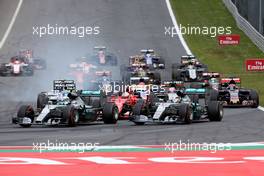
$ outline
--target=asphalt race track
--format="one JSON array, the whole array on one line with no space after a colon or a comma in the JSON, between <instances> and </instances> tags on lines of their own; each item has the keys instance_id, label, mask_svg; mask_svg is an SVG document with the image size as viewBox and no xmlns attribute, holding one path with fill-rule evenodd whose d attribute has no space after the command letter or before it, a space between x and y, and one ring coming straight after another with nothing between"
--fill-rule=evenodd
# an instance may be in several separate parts
<instances>
[{"instance_id":1,"label":"asphalt race track","mask_svg":"<svg viewBox=\"0 0 264 176\"><path fill-rule=\"evenodd\" d=\"M152 48L163 56L168 67L186 53L177 37L171 38L165 35L164 26L173 26L165 1L161 0L58 0L24 0L14 25L0 53L1 63L6 61L20 49L27 48L33 49L35 54L46 59L48 63L48 70L42 71L37 71L33 77L0 77L0 145L25 145L30 146L34 142L58 141L69 142L97 142L103 145L153 145L179 141L204 142L252 142L263 141L264 133L264 112L257 109L246 108L240 109L225 109L225 114L222 122L200 122L189 125L173 124L167 124L136 126L132 123L124 120L115 125L105 125L101 122L78 126L74 128L60 127L46 127L36 126L26 129L11 124L11 117L16 114L18 106L26 102L35 103L37 95L40 91L52 89L52 79L64 79L68 78L67 71L63 69L69 63L74 62L75 58L80 57L90 52L94 45L104 45L119 57L119 65L127 63L128 56L133 55L143 48ZM79 38L75 36L45 36L41 38L33 34L32 26L48 25L46 24L95 26L100 26L100 34ZM0 5L0 17L1 21L0 30L1 39L11 19L18 0L1 0ZM171 70L167 69L162 75L163 79L170 79ZM115 74L117 80L120 75L118 71ZM117 70L115 67L110 69Z\"/></svg>"}]
</instances>

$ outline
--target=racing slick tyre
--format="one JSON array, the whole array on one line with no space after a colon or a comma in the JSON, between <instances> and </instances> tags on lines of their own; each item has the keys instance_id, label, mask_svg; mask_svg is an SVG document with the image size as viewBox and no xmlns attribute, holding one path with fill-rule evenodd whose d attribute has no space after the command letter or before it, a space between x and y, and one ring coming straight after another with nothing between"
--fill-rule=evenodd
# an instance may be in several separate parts
<instances>
[{"instance_id":1,"label":"racing slick tyre","mask_svg":"<svg viewBox=\"0 0 264 176\"><path fill-rule=\"evenodd\" d=\"M140 116L141 114L144 103L144 100L142 99L138 99L132 110L132 114L135 116ZM144 122L133 122L137 125L143 125L146 123Z\"/></svg>"},{"instance_id":2,"label":"racing slick tyre","mask_svg":"<svg viewBox=\"0 0 264 176\"><path fill-rule=\"evenodd\" d=\"M165 69L165 62L163 58L160 58L159 60L159 64L163 65L158 68L162 69Z\"/></svg>"},{"instance_id":3,"label":"racing slick tyre","mask_svg":"<svg viewBox=\"0 0 264 176\"><path fill-rule=\"evenodd\" d=\"M219 94L217 90L211 89L213 90L209 90L209 96L208 94L209 98L209 101L217 101L218 99L218 94Z\"/></svg>"},{"instance_id":4,"label":"racing slick tyre","mask_svg":"<svg viewBox=\"0 0 264 176\"><path fill-rule=\"evenodd\" d=\"M63 119L65 119L68 126L71 127L75 127L77 124L79 120L79 114L77 110L76 110L74 106L69 106L71 105L64 107L62 109L62 113Z\"/></svg>"},{"instance_id":5,"label":"racing slick tyre","mask_svg":"<svg viewBox=\"0 0 264 176\"><path fill-rule=\"evenodd\" d=\"M105 103L105 105L103 107L103 122L106 124L116 124L118 120L119 115L118 108L114 103Z\"/></svg>"},{"instance_id":6,"label":"racing slick tyre","mask_svg":"<svg viewBox=\"0 0 264 176\"><path fill-rule=\"evenodd\" d=\"M47 64L45 60L44 59L40 59L39 62L40 65L42 70L46 70L47 68Z\"/></svg>"},{"instance_id":7,"label":"racing slick tyre","mask_svg":"<svg viewBox=\"0 0 264 176\"><path fill-rule=\"evenodd\" d=\"M29 105L22 105L19 109L17 115L18 118L22 118L27 117L31 119L31 123L33 123L35 114L33 107ZM20 126L24 128L28 128L31 127L32 124L19 124Z\"/></svg>"},{"instance_id":8,"label":"racing slick tyre","mask_svg":"<svg viewBox=\"0 0 264 176\"><path fill-rule=\"evenodd\" d=\"M250 92L250 97L252 101L253 99L253 105L250 107L254 108L257 108L259 105L259 96L257 92L258 91L252 90Z\"/></svg>"},{"instance_id":9,"label":"racing slick tyre","mask_svg":"<svg viewBox=\"0 0 264 176\"><path fill-rule=\"evenodd\" d=\"M154 84L160 84L161 80L161 76L159 72L155 72L153 73L154 75L153 76L154 80Z\"/></svg>"},{"instance_id":10,"label":"racing slick tyre","mask_svg":"<svg viewBox=\"0 0 264 176\"><path fill-rule=\"evenodd\" d=\"M184 122L187 124L193 123L192 122L193 118L193 114L191 108L189 104L183 104L179 106L179 115L180 117L183 121Z\"/></svg>"},{"instance_id":11,"label":"racing slick tyre","mask_svg":"<svg viewBox=\"0 0 264 176\"><path fill-rule=\"evenodd\" d=\"M117 57L113 55L109 55L108 58L109 61L111 66L116 66L117 64Z\"/></svg>"},{"instance_id":12,"label":"racing slick tyre","mask_svg":"<svg viewBox=\"0 0 264 176\"><path fill-rule=\"evenodd\" d=\"M181 72L180 70L173 70L172 73L172 79L178 81L182 81Z\"/></svg>"},{"instance_id":13,"label":"racing slick tyre","mask_svg":"<svg viewBox=\"0 0 264 176\"><path fill-rule=\"evenodd\" d=\"M0 67L0 76L7 76L7 69L5 65L6 64L1 64Z\"/></svg>"},{"instance_id":14,"label":"racing slick tyre","mask_svg":"<svg viewBox=\"0 0 264 176\"><path fill-rule=\"evenodd\" d=\"M204 68L204 72L208 72L208 66L204 64L203 65L202 63L201 68Z\"/></svg>"},{"instance_id":15,"label":"racing slick tyre","mask_svg":"<svg viewBox=\"0 0 264 176\"><path fill-rule=\"evenodd\" d=\"M156 103L159 102L159 98L154 94L156 93L151 92L148 97L148 101L150 106L155 106Z\"/></svg>"},{"instance_id":16,"label":"racing slick tyre","mask_svg":"<svg viewBox=\"0 0 264 176\"><path fill-rule=\"evenodd\" d=\"M179 69L180 69L181 65L182 64L175 63L173 64L172 65L172 70Z\"/></svg>"},{"instance_id":17,"label":"racing slick tyre","mask_svg":"<svg viewBox=\"0 0 264 176\"><path fill-rule=\"evenodd\" d=\"M221 121L223 117L223 104L222 106L221 102L217 101L210 101L208 104L208 117L210 121Z\"/></svg>"},{"instance_id":18,"label":"racing slick tyre","mask_svg":"<svg viewBox=\"0 0 264 176\"><path fill-rule=\"evenodd\" d=\"M25 75L26 73L26 76L33 76L34 72L34 70L32 66L28 67L30 68L27 68Z\"/></svg>"},{"instance_id":19,"label":"racing slick tyre","mask_svg":"<svg viewBox=\"0 0 264 176\"><path fill-rule=\"evenodd\" d=\"M42 110L48 102L48 98L46 94L42 92L43 93L39 93L37 99L37 108Z\"/></svg>"}]
</instances>

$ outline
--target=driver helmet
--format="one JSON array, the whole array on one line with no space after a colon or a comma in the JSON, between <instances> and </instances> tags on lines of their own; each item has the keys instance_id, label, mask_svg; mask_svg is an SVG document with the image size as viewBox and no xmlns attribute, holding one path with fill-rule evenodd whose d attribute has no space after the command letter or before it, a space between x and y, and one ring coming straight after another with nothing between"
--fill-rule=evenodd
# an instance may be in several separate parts
<instances>
[{"instance_id":1,"label":"driver helmet","mask_svg":"<svg viewBox=\"0 0 264 176\"><path fill-rule=\"evenodd\" d=\"M232 90L236 89L236 82L232 79L229 83L228 87L231 91Z\"/></svg>"},{"instance_id":2,"label":"driver helmet","mask_svg":"<svg viewBox=\"0 0 264 176\"><path fill-rule=\"evenodd\" d=\"M168 93L176 93L176 88L174 87L170 87L168 91Z\"/></svg>"}]
</instances>

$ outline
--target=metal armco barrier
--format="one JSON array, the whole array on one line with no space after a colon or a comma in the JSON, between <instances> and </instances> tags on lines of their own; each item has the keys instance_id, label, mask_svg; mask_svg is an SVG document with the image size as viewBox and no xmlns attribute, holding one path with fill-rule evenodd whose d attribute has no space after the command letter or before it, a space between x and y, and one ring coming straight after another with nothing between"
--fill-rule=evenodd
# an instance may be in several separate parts
<instances>
[{"instance_id":1,"label":"metal armco barrier","mask_svg":"<svg viewBox=\"0 0 264 176\"><path fill-rule=\"evenodd\" d=\"M235 19L238 27L249 37L258 48L264 52L264 38L251 24L238 13L237 7L233 4L231 0L223 0L223 2L227 8L233 16Z\"/></svg>"}]
</instances>

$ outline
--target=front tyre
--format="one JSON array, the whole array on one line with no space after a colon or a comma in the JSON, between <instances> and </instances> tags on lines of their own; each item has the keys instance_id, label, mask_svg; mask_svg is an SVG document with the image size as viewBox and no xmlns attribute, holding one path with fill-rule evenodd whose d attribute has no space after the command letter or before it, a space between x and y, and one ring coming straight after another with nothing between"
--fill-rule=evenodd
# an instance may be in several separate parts
<instances>
[{"instance_id":1,"label":"front tyre","mask_svg":"<svg viewBox=\"0 0 264 176\"><path fill-rule=\"evenodd\" d=\"M223 117L223 105L218 101L210 101L208 104L208 117L210 121L221 121Z\"/></svg>"},{"instance_id":2,"label":"front tyre","mask_svg":"<svg viewBox=\"0 0 264 176\"><path fill-rule=\"evenodd\" d=\"M79 120L79 114L77 110L76 110L74 106L65 106L67 107L63 107L62 111L63 117L63 119L65 119L67 123L68 126L71 127L75 127L77 124Z\"/></svg>"},{"instance_id":3,"label":"front tyre","mask_svg":"<svg viewBox=\"0 0 264 176\"><path fill-rule=\"evenodd\" d=\"M103 107L103 122L106 124L116 124L118 120L119 115L118 108L114 103L105 103L105 105Z\"/></svg>"},{"instance_id":4,"label":"front tyre","mask_svg":"<svg viewBox=\"0 0 264 176\"><path fill-rule=\"evenodd\" d=\"M193 117L193 113L190 105L188 104L182 104L181 106L180 104L179 111L179 115L182 120L187 124L188 124L192 123Z\"/></svg>"},{"instance_id":5,"label":"front tyre","mask_svg":"<svg viewBox=\"0 0 264 176\"><path fill-rule=\"evenodd\" d=\"M32 124L34 120L35 113L33 107L29 105L22 105L19 109L17 115L18 119L27 117L28 118L31 120L31 123L27 124L22 124L24 123L19 124L20 126L24 128L28 128L31 127Z\"/></svg>"},{"instance_id":6,"label":"front tyre","mask_svg":"<svg viewBox=\"0 0 264 176\"><path fill-rule=\"evenodd\" d=\"M46 94L42 92L43 93L39 93L37 99L37 108L42 110L48 102L48 98Z\"/></svg>"},{"instance_id":7,"label":"front tyre","mask_svg":"<svg viewBox=\"0 0 264 176\"><path fill-rule=\"evenodd\" d=\"M253 105L251 107L253 108L257 108L259 105L259 97L258 93L254 90L251 90L250 95L252 101L253 99Z\"/></svg>"}]
</instances>

